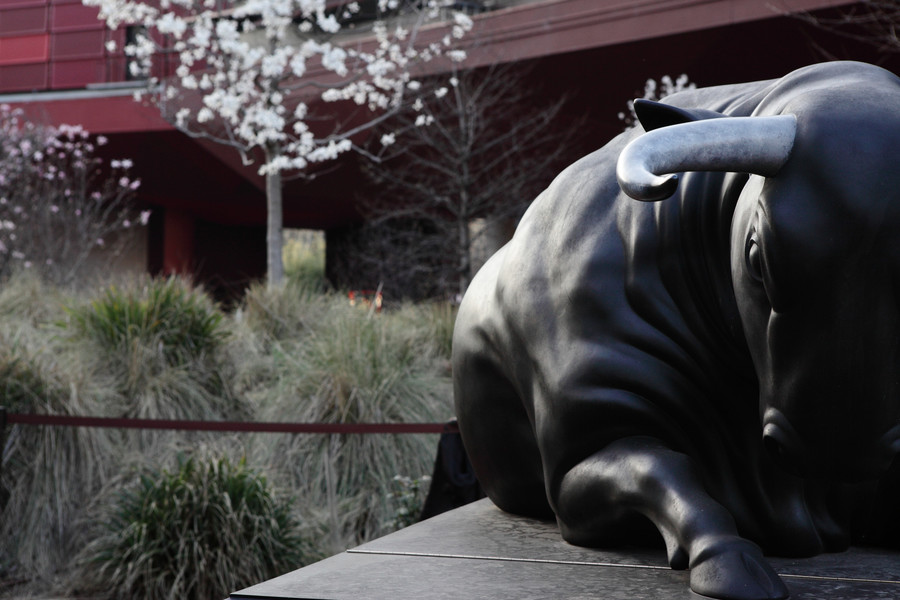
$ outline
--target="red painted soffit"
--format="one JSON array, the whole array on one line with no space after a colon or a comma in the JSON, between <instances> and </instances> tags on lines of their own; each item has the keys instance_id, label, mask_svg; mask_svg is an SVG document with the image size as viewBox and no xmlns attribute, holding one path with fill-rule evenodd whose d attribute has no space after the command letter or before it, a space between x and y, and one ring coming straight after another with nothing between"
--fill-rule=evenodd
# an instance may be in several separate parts
<instances>
[{"instance_id":1,"label":"red painted soffit","mask_svg":"<svg viewBox=\"0 0 900 600\"><path fill-rule=\"evenodd\" d=\"M22 108L32 120L54 124L80 125L93 134L109 134L148 131L166 131L174 128L162 118L157 108L143 102L136 102L131 94L108 96L50 93L48 94L33 94L30 100L24 100L25 95L16 95L10 105Z\"/></svg>"}]
</instances>

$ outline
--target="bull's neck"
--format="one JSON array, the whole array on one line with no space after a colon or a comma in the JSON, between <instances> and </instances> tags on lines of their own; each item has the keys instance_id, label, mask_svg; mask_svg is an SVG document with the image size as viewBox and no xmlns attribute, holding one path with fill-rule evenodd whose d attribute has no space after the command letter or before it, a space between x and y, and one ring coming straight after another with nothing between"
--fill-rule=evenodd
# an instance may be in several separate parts
<instances>
[{"instance_id":1,"label":"bull's neck","mask_svg":"<svg viewBox=\"0 0 900 600\"><path fill-rule=\"evenodd\" d=\"M742 372L750 364L732 284L730 257L731 222L736 202L747 177L733 174L713 173L686 173L675 196L654 205L655 220L660 242L660 273L663 284L679 308L688 326L701 343L715 352L716 360L731 370Z\"/></svg>"}]
</instances>

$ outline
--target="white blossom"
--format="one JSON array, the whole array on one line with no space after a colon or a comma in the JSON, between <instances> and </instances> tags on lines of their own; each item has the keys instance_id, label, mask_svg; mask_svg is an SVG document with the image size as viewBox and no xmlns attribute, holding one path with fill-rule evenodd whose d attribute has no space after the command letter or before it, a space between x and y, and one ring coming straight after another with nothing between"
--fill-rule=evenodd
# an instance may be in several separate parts
<instances>
[{"instance_id":1,"label":"white blossom","mask_svg":"<svg viewBox=\"0 0 900 600\"><path fill-rule=\"evenodd\" d=\"M327 69L334 72L340 76L345 76L349 73L345 63L347 56L346 52L342 47L335 46L324 49L322 53L322 65Z\"/></svg>"},{"instance_id":2,"label":"white blossom","mask_svg":"<svg viewBox=\"0 0 900 600\"><path fill-rule=\"evenodd\" d=\"M156 27L161 33L171 35L178 38L183 36L187 29L187 24L184 19L180 18L175 13L167 12L162 15L156 22ZM202 29L194 29L200 32L205 31Z\"/></svg>"},{"instance_id":3,"label":"white blossom","mask_svg":"<svg viewBox=\"0 0 900 600\"><path fill-rule=\"evenodd\" d=\"M328 33L337 33L340 29L340 25L339 23L333 14L329 15L320 14L317 19L318 26L324 31Z\"/></svg>"},{"instance_id":4,"label":"white blossom","mask_svg":"<svg viewBox=\"0 0 900 600\"><path fill-rule=\"evenodd\" d=\"M175 120L176 124L179 128L187 128L187 120L190 114L190 110L187 108L180 108L177 112L175 116Z\"/></svg>"},{"instance_id":5,"label":"white blossom","mask_svg":"<svg viewBox=\"0 0 900 600\"><path fill-rule=\"evenodd\" d=\"M456 12L453 16L456 26L460 27L466 30L466 31L471 30L474 24L471 18L466 14L462 12Z\"/></svg>"},{"instance_id":6,"label":"white blossom","mask_svg":"<svg viewBox=\"0 0 900 600\"><path fill-rule=\"evenodd\" d=\"M147 86L135 93L136 99L146 96L163 107L177 128L233 146L248 160L263 150L268 158L258 171L264 174L306 169L310 163L331 160L354 147L350 139L408 103L416 103L421 111L423 86L409 77L412 68L442 57L454 62L465 60L465 53L457 47L458 40L474 27L473 18L454 11L449 0L424 0L417 2L378 0L377 10L391 18L401 10L402 21L375 20L364 34L362 28L352 37L341 36L341 19L361 12L359 2L335 3L323 0L83 0L84 5L99 7L99 16L111 28L129 24L137 34L123 49L133 76L147 80ZM345 123L331 121L325 106L319 114L311 115L307 107L316 104L315 93L321 101L351 104L347 109L335 107L334 112L355 115ZM444 39L423 39L416 30L440 18ZM396 140L388 135L381 140L392 143ZM165 74L157 82L150 75ZM315 127L307 120L317 118Z\"/></svg>"}]
</instances>

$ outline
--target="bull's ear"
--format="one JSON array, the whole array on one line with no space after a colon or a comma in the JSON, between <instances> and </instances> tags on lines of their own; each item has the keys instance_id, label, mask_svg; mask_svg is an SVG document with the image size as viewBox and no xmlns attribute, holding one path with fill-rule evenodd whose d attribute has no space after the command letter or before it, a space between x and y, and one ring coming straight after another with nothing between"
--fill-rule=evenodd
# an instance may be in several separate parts
<instances>
[{"instance_id":1,"label":"bull's ear","mask_svg":"<svg viewBox=\"0 0 900 600\"><path fill-rule=\"evenodd\" d=\"M644 99L635 99L634 104L634 110L643 128L647 131L682 123L714 118L721 118L727 115L713 111L704 109L685 109Z\"/></svg>"}]
</instances>

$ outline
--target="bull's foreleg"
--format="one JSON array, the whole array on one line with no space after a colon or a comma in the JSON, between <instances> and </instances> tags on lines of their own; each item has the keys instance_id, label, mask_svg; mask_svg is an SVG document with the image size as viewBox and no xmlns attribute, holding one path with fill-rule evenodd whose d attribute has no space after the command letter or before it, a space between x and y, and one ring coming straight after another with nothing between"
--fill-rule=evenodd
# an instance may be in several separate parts
<instances>
[{"instance_id":1,"label":"bull's foreleg","mask_svg":"<svg viewBox=\"0 0 900 600\"><path fill-rule=\"evenodd\" d=\"M667 448L653 438L633 437L619 440L575 466L562 479L555 504L563 536L566 540L579 545L591 545L602 540L605 532L617 521L630 514L637 513L649 518L661 532L667 546L670 565L676 569L691 568L691 589L696 593L716 598L741 600L787 598L788 590L763 557L761 550L753 543L739 536L733 518L725 508L709 496L688 457Z\"/></svg>"}]
</instances>

